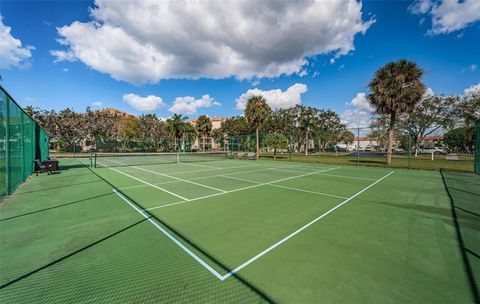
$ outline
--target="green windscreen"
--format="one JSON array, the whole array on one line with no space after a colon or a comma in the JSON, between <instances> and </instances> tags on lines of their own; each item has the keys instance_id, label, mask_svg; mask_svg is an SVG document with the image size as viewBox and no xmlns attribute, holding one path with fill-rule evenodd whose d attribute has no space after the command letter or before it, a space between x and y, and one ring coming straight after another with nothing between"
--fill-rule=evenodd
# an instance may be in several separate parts
<instances>
[{"instance_id":1,"label":"green windscreen","mask_svg":"<svg viewBox=\"0 0 480 304\"><path fill-rule=\"evenodd\" d=\"M476 121L475 130L475 173L480 175L480 120L478 120Z\"/></svg>"},{"instance_id":2,"label":"green windscreen","mask_svg":"<svg viewBox=\"0 0 480 304\"><path fill-rule=\"evenodd\" d=\"M0 169L0 200L11 193L33 173L34 169L34 165L33 161L36 159L44 160L48 158L48 136L29 115L26 114L22 109L5 90L4 88L0 86Z\"/></svg>"}]
</instances>

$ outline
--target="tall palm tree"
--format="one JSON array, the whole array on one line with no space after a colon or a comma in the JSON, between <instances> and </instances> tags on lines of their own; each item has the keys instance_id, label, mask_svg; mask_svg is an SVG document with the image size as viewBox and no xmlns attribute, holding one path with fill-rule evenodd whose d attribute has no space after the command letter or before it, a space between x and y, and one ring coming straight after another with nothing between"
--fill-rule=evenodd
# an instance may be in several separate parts
<instances>
[{"instance_id":1,"label":"tall palm tree","mask_svg":"<svg viewBox=\"0 0 480 304\"><path fill-rule=\"evenodd\" d=\"M426 89L421 80L423 74L423 70L413 62L402 59L402 60L391 62L377 70L373 78L368 85L370 92L368 99L375 112L388 118L388 144L386 161L387 165L391 165L392 149L394 137L394 130L397 119L401 114L412 112L415 106L421 99Z\"/></svg>"},{"instance_id":2,"label":"tall palm tree","mask_svg":"<svg viewBox=\"0 0 480 304\"><path fill-rule=\"evenodd\" d=\"M212 129L212 123L209 117L205 115L202 115L198 117L195 127L198 133L201 134L202 138L203 146L202 150L205 151L205 144L206 138L210 133Z\"/></svg>"},{"instance_id":3,"label":"tall palm tree","mask_svg":"<svg viewBox=\"0 0 480 304\"><path fill-rule=\"evenodd\" d=\"M256 159L259 159L259 130L265 122L270 114L271 110L266 101L264 97L257 95L259 96L254 96L249 99L246 106L245 111L245 116L249 124L255 128L256 132Z\"/></svg>"},{"instance_id":4,"label":"tall palm tree","mask_svg":"<svg viewBox=\"0 0 480 304\"><path fill-rule=\"evenodd\" d=\"M178 140L181 136L183 132L185 126L185 122L188 118L189 117L184 117L183 118L181 114L173 114L172 118L167 119L167 127L170 133L170 136L173 138L174 142L174 148L177 152L178 148Z\"/></svg>"}]
</instances>

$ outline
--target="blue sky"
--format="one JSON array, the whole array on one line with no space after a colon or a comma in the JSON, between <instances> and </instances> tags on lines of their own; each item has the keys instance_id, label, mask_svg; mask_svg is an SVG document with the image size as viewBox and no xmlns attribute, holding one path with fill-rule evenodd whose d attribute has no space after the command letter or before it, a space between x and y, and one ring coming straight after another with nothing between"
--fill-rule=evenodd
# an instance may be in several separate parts
<instances>
[{"instance_id":1,"label":"blue sky","mask_svg":"<svg viewBox=\"0 0 480 304\"><path fill-rule=\"evenodd\" d=\"M88 105L93 108L112 107L131 113L153 112L165 118L178 111L192 118L204 113L213 116L229 116L241 114L242 101L251 94L264 92L273 107L284 107L298 103L335 110L353 126L367 123L369 109L365 102L366 85L377 68L390 61L404 58L415 61L425 70L424 83L437 94L463 94L464 90L480 83L480 6L477 1L467 0L459 3L455 0L389 1L325 1L306 8L293 3L277 8L279 2L254 8L261 16L251 17L250 7L240 7L239 3L221 6L209 4L177 8L167 12L144 2L115 4L111 1L64 1L54 2L0 1L1 28L0 55L0 73L3 79L2 84L22 106L33 105L42 108L58 110L67 107L83 111ZM284 28L276 24L277 20L290 26ZM223 19L218 14L228 15L230 20Z\"/></svg>"}]
</instances>

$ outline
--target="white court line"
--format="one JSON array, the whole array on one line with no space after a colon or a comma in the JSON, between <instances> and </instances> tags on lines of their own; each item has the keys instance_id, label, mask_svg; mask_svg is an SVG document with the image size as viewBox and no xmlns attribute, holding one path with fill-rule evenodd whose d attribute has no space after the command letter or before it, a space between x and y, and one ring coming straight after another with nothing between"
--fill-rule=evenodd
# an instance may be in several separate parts
<instances>
[{"instance_id":1,"label":"white court line","mask_svg":"<svg viewBox=\"0 0 480 304\"><path fill-rule=\"evenodd\" d=\"M279 185L268 183L265 185L276 187L292 190L296 191L309 193L314 194L342 199L346 199L347 197L330 194L321 192L313 191L297 188ZM223 175L223 177L224 177L235 180L249 182L259 184L262 182L258 182L244 179L236 178L229 176Z\"/></svg>"},{"instance_id":2,"label":"white court line","mask_svg":"<svg viewBox=\"0 0 480 304\"><path fill-rule=\"evenodd\" d=\"M213 194L182 201L170 204L157 206L146 209L146 210L150 210L162 208L170 206L179 204L188 203L199 200L226 194L240 191L258 187L274 183L283 181L302 177L315 174L322 172L325 172L337 169L339 168L337 167L333 168L332 168L324 170L312 172L300 175L298 175L281 179L265 183L261 183L250 186L245 187L232 190L224 192L225 193L217 193Z\"/></svg>"},{"instance_id":3,"label":"white court line","mask_svg":"<svg viewBox=\"0 0 480 304\"><path fill-rule=\"evenodd\" d=\"M197 170L192 170L175 172L169 173L172 174L179 174L197 172L212 171L216 170L231 169L248 167L255 166L263 166L260 164L253 164L249 165L243 166L223 167L222 168L218 167L209 169Z\"/></svg>"},{"instance_id":4,"label":"white court line","mask_svg":"<svg viewBox=\"0 0 480 304\"><path fill-rule=\"evenodd\" d=\"M236 273L253 262L280 245L307 228L323 218L351 200L361 194L381 181L387 177L394 173L394 170L361 190L348 198L339 204L329 210L318 217L297 230L282 239L276 243L253 257L237 267L222 277L222 281Z\"/></svg>"},{"instance_id":5,"label":"white court line","mask_svg":"<svg viewBox=\"0 0 480 304\"><path fill-rule=\"evenodd\" d=\"M124 172L118 170L114 168L106 166L108 168L119 173L136 180L143 183L147 185L155 188L160 190L184 200L188 201L188 199L184 197L172 192L157 186L148 182L142 180L138 178Z\"/></svg>"},{"instance_id":6,"label":"white court line","mask_svg":"<svg viewBox=\"0 0 480 304\"><path fill-rule=\"evenodd\" d=\"M290 166L287 166L283 167L273 167L251 170L234 172L215 175L209 176L204 176L193 178L187 179L183 179L190 181L204 179L214 178L223 176L228 175L240 174L245 173L257 172L258 171L277 170L281 168L285 168L286 169L282 171L286 171L289 172L289 170ZM119 187L118 189L122 190L127 189L141 187L146 187L149 185L133 185L135 186ZM160 185L174 183L179 181L165 181L167 182L152 183L155 185ZM206 170L198 170L188 171L188 173L193 173L203 171L211 171L208 169ZM225 169L242 168L247 167L249 166L238 166L234 167L224 168ZM306 173L305 171L293 170L293 172L297 172ZM187 174L187 171L182 172ZM172 174L176 174L174 173L169 173ZM251 166L253 165L248 165Z\"/></svg>"},{"instance_id":7,"label":"white court line","mask_svg":"<svg viewBox=\"0 0 480 304\"><path fill-rule=\"evenodd\" d=\"M139 209L120 193L114 189L112 190L123 200L128 204L136 211L139 213L153 225L188 254L214 275L220 280L223 281L225 277L221 275L216 271L209 265L199 257L180 242L163 228L159 225L149 216Z\"/></svg>"},{"instance_id":8,"label":"white court line","mask_svg":"<svg viewBox=\"0 0 480 304\"><path fill-rule=\"evenodd\" d=\"M200 167L209 168L219 168L214 166L203 165L195 163L195 164L187 162L179 162L179 164L188 165Z\"/></svg>"},{"instance_id":9,"label":"white court line","mask_svg":"<svg viewBox=\"0 0 480 304\"><path fill-rule=\"evenodd\" d=\"M355 179L366 180L374 181L377 179L373 178L360 177L344 175L328 174L320 174L318 175L329 176L345 178Z\"/></svg>"},{"instance_id":10,"label":"white court line","mask_svg":"<svg viewBox=\"0 0 480 304\"><path fill-rule=\"evenodd\" d=\"M130 167L152 173L158 175L166 177L180 181L185 182L196 185L211 189L220 192L226 192L226 190L221 189L202 184L187 180L172 176L162 173L154 171L139 167L135 166L128 166ZM120 162L110 160L110 161L118 164L127 166L128 165Z\"/></svg>"},{"instance_id":11,"label":"white court line","mask_svg":"<svg viewBox=\"0 0 480 304\"><path fill-rule=\"evenodd\" d=\"M118 195L138 212L148 220L181 248L191 256L220 280L223 281L230 277L277 247L315 223L353 199L389 176L394 173L394 170L369 185L343 201L308 223L290 234L271 246L261 252L240 265L226 274L222 276L204 261L192 252L150 218L137 208L124 197L114 189L113 191Z\"/></svg>"}]
</instances>

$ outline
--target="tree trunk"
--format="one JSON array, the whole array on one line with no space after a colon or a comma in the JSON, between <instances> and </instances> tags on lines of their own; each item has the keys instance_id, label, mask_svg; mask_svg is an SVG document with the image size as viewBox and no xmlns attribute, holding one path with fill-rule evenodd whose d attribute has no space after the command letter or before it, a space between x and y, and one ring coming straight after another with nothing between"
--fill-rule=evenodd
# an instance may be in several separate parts
<instances>
[{"instance_id":1,"label":"tree trunk","mask_svg":"<svg viewBox=\"0 0 480 304\"><path fill-rule=\"evenodd\" d=\"M274 149L274 160L276 160L277 153L277 149L275 147Z\"/></svg>"},{"instance_id":2,"label":"tree trunk","mask_svg":"<svg viewBox=\"0 0 480 304\"><path fill-rule=\"evenodd\" d=\"M306 129L305 140L305 156L308 156L308 128Z\"/></svg>"},{"instance_id":3,"label":"tree trunk","mask_svg":"<svg viewBox=\"0 0 480 304\"><path fill-rule=\"evenodd\" d=\"M203 148L203 152L205 152L205 134L202 134Z\"/></svg>"},{"instance_id":4,"label":"tree trunk","mask_svg":"<svg viewBox=\"0 0 480 304\"><path fill-rule=\"evenodd\" d=\"M395 115L394 112L393 114L392 112L390 119L390 123L388 131L388 144L387 151L386 164L389 166L391 166L392 156L392 152L394 136Z\"/></svg>"},{"instance_id":5,"label":"tree trunk","mask_svg":"<svg viewBox=\"0 0 480 304\"><path fill-rule=\"evenodd\" d=\"M259 127L257 127L256 130L256 158L258 161L259 157Z\"/></svg>"}]
</instances>

